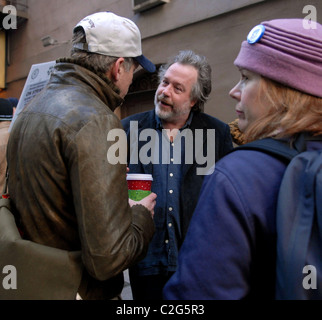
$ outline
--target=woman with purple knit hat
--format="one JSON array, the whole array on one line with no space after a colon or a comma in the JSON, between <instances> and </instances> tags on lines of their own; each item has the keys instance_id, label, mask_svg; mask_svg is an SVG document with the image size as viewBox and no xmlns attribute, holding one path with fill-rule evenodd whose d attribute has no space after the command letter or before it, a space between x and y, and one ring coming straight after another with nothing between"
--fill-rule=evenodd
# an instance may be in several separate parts
<instances>
[{"instance_id":1,"label":"woman with purple knit hat","mask_svg":"<svg viewBox=\"0 0 322 320\"><path fill-rule=\"evenodd\" d=\"M213 174L205 178L198 204L196 208L185 240L179 254L178 269L164 288L164 298L189 300L194 299L274 299L276 278L276 206L280 186L287 164L274 156L260 151L240 149L230 153L217 163ZM322 141L310 141L322 135L322 26L318 23L307 24L303 19L280 19L263 22L252 29L244 42L234 63L240 72L240 80L230 92L230 96L236 100L236 111L238 118L238 126L246 143L268 137L283 140L292 148L299 136L307 136L306 149L322 149Z\"/></svg>"}]
</instances>

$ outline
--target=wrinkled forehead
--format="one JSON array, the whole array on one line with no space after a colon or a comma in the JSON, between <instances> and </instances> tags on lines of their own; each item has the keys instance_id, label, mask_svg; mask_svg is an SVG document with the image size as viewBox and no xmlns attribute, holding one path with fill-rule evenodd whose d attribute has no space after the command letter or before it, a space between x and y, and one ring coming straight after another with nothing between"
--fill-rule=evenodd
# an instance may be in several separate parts
<instances>
[{"instance_id":1,"label":"wrinkled forehead","mask_svg":"<svg viewBox=\"0 0 322 320\"><path fill-rule=\"evenodd\" d=\"M190 65L186 65L178 63L174 63L167 69L164 75L164 78L181 84L188 85L188 84L192 85L197 82L198 74L196 68Z\"/></svg>"}]
</instances>

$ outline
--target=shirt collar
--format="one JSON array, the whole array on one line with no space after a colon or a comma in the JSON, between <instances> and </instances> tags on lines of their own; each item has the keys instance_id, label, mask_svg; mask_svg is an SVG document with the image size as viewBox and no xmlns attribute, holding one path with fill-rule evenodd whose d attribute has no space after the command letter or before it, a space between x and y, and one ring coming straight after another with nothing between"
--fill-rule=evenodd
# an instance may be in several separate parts
<instances>
[{"instance_id":1,"label":"shirt collar","mask_svg":"<svg viewBox=\"0 0 322 320\"><path fill-rule=\"evenodd\" d=\"M182 130L186 128L190 127L193 117L194 113L195 112L191 111L189 116L185 124L182 128L179 129ZM155 114L156 126L157 129L163 129L162 121L161 120L157 115L158 114Z\"/></svg>"}]
</instances>

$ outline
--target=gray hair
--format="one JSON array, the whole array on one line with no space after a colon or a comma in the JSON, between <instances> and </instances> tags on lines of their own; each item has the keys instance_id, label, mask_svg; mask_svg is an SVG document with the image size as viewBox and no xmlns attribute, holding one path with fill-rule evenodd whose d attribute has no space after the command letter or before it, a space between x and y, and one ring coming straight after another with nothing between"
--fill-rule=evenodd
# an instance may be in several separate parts
<instances>
[{"instance_id":1,"label":"gray hair","mask_svg":"<svg viewBox=\"0 0 322 320\"><path fill-rule=\"evenodd\" d=\"M86 43L86 36L83 27L79 27L74 30L72 42L71 57L79 61L88 65L93 68L96 73L106 73L116 61L120 57L115 57L94 53L85 51L74 46L75 44L80 43ZM133 58L124 58L125 62L124 64L126 71L129 71L132 65L136 63Z\"/></svg>"},{"instance_id":2,"label":"gray hair","mask_svg":"<svg viewBox=\"0 0 322 320\"><path fill-rule=\"evenodd\" d=\"M196 99L197 103L193 106L192 111L203 111L204 104L208 99L212 89L211 72L211 68L205 57L197 54L190 50L184 50L186 51L181 51L166 64L160 67L158 75L159 76L159 80L161 83L168 68L175 63L178 63L184 65L190 65L194 67L198 72L198 77L197 82L193 85L191 93L191 100Z\"/></svg>"}]
</instances>

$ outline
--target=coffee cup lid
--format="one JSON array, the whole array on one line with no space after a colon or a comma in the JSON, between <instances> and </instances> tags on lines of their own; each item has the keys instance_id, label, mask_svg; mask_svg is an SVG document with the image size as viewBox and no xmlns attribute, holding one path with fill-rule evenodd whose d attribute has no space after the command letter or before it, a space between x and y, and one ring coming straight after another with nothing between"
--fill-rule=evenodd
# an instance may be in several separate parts
<instances>
[{"instance_id":1,"label":"coffee cup lid","mask_svg":"<svg viewBox=\"0 0 322 320\"><path fill-rule=\"evenodd\" d=\"M127 180L140 180L149 181L153 181L153 178L151 174L127 174Z\"/></svg>"}]
</instances>

